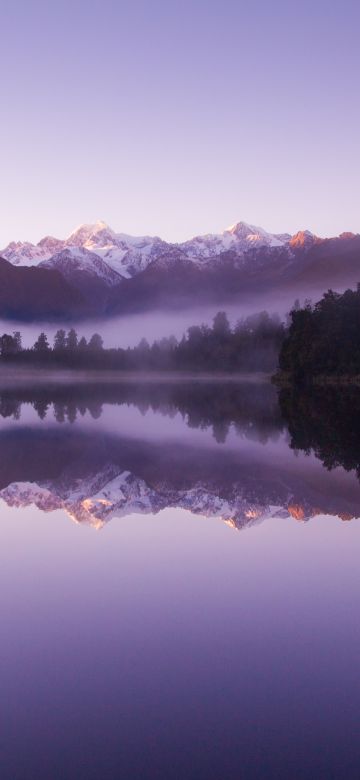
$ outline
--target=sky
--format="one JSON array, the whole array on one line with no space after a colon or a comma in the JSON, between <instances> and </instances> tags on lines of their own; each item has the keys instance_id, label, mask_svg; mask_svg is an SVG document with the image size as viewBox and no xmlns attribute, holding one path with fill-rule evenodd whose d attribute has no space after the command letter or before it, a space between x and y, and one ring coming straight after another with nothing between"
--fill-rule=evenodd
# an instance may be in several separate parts
<instances>
[{"instance_id":1,"label":"sky","mask_svg":"<svg viewBox=\"0 0 360 780\"><path fill-rule=\"evenodd\" d=\"M1 127L0 248L12 240L38 240L48 233L64 239L77 225L103 219L115 230L136 235L161 235L165 240L180 241L197 234L220 231L241 219L275 232L309 229L320 235L335 235L345 230L360 231L360 106L359 93L360 49L358 42L360 7L355 0L301 0L253 0L74 0L0 0L1 18L0 72Z\"/></svg>"}]
</instances>

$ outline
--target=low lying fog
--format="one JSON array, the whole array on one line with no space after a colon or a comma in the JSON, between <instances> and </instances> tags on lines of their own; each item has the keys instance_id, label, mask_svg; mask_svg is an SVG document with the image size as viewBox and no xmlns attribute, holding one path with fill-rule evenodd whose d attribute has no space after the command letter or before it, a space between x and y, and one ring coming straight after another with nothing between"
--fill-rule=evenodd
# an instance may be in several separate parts
<instances>
[{"instance_id":1,"label":"low lying fog","mask_svg":"<svg viewBox=\"0 0 360 780\"><path fill-rule=\"evenodd\" d=\"M124 347L136 345L143 336L151 343L158 338L173 335L178 338L184 334L189 326L203 323L210 324L217 311L222 310L226 311L231 325L235 324L239 318L265 310L271 314L275 312L284 317L294 304L294 298L284 295L280 297L260 296L246 303L232 304L216 304L194 309L167 311L150 311L146 313L122 316L112 318L79 322L74 324L69 322L63 323L27 323L4 320L0 320L0 333L11 333L17 329L21 332L24 347L32 346L41 331L45 332L48 336L51 345L55 333L61 326L66 330L74 326L79 336L84 336L88 339L95 331L103 337L105 347Z\"/></svg>"}]
</instances>

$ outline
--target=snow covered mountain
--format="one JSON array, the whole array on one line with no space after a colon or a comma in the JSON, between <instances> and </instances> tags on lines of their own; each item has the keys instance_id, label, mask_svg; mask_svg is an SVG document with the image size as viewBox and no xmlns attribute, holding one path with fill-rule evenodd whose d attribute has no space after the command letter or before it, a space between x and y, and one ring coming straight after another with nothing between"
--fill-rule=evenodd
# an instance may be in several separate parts
<instances>
[{"instance_id":1,"label":"snow covered mountain","mask_svg":"<svg viewBox=\"0 0 360 780\"><path fill-rule=\"evenodd\" d=\"M80 246L66 248L58 252L48 259L41 262L39 267L56 269L61 272L64 277L72 281L75 273L79 274L86 273L94 277L101 279L106 285L110 287L115 284L118 284L121 279L121 275L117 272L96 253Z\"/></svg>"},{"instance_id":2,"label":"snow covered mountain","mask_svg":"<svg viewBox=\"0 0 360 780\"><path fill-rule=\"evenodd\" d=\"M345 233L335 238L320 239L309 231L301 231L292 236L288 233L274 234L244 222L239 222L221 233L198 236L182 243L169 243L156 236L133 237L123 233L115 233L103 220L92 224L81 225L64 240L46 236L35 245L28 242L11 242L0 254L20 275L22 271L46 270L50 286L52 272L57 272L82 301L77 316L109 316L154 310L186 309L195 305L215 305L222 307L232 302L238 304L256 296L275 294L292 303L295 298L320 297L326 289L332 288L340 292L360 282L360 235ZM33 303L24 299L12 307L10 313L18 318L32 319ZM0 316L10 316L6 301L0 309Z\"/></svg>"},{"instance_id":3,"label":"snow covered mountain","mask_svg":"<svg viewBox=\"0 0 360 780\"><path fill-rule=\"evenodd\" d=\"M65 267L69 273L69 261L72 256L76 262L76 271L81 269L87 272L92 272L108 283L117 284L121 278L129 278L140 272L167 250L169 245L157 237L133 237L122 233L116 234L103 220L91 225L82 225L73 231L68 238L63 241L48 236L35 245L28 242L11 242L0 254L14 265L42 265L46 267L54 267L63 272Z\"/></svg>"},{"instance_id":4,"label":"snow covered mountain","mask_svg":"<svg viewBox=\"0 0 360 780\"><path fill-rule=\"evenodd\" d=\"M29 266L38 265L43 260L45 260L51 257L52 253L46 246L41 246L41 241L36 245L29 242L10 242L5 249L0 252L1 256L16 266Z\"/></svg>"},{"instance_id":5,"label":"snow covered mountain","mask_svg":"<svg viewBox=\"0 0 360 780\"><path fill-rule=\"evenodd\" d=\"M279 247L286 246L289 242L291 238L290 234L277 235L269 233L261 228L242 222L240 222L230 227L220 234L209 234L196 237L179 245L189 258L198 261L203 262L220 255L221 253L232 250L238 254L243 254L252 248L271 247Z\"/></svg>"},{"instance_id":6,"label":"snow covered mountain","mask_svg":"<svg viewBox=\"0 0 360 780\"><path fill-rule=\"evenodd\" d=\"M69 269L69 259L73 256L76 261L76 271L81 269L79 261L81 259L83 270L91 271L109 283L117 284L120 278L130 278L144 270L153 262L166 255L176 248L197 266L207 265L210 260L230 250L242 255L250 249L271 248L278 248L287 246L292 238L290 234L275 235L255 226L240 222L229 228L220 234L211 234L200 236L179 244L170 244L155 236L133 237L123 233L115 233L104 221L99 221L94 224L85 224L76 228L65 241L47 236L35 245L28 242L11 242L0 254L14 265L44 265L44 267L55 267L64 273L64 257L67 257L66 269ZM105 272L105 263L115 274ZM96 256L102 260L102 264L96 262Z\"/></svg>"}]
</instances>

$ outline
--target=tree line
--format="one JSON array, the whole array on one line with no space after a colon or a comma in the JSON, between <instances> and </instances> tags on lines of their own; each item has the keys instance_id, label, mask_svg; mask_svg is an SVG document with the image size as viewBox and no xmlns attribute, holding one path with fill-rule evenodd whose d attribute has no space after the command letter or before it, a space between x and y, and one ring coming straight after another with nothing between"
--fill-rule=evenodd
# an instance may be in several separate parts
<instances>
[{"instance_id":1,"label":"tree line","mask_svg":"<svg viewBox=\"0 0 360 780\"><path fill-rule=\"evenodd\" d=\"M31 349L24 349L22 345L22 337L20 331L14 331L12 335L5 333L0 338L0 351L1 357L7 357L20 354L24 352L31 352L37 354L41 353L58 352L91 351L100 351L103 347L103 341L101 336L95 332L90 339L88 343L84 337L79 338L77 333L73 327L67 332L63 329L59 329L56 333L54 338L53 347L50 346L47 335L42 331Z\"/></svg>"},{"instance_id":2,"label":"tree line","mask_svg":"<svg viewBox=\"0 0 360 780\"><path fill-rule=\"evenodd\" d=\"M278 315L270 315L266 311L240 319L232 329L225 311L215 314L212 325L191 326L179 341L173 336L158 340L151 344L144 337L135 348L104 348L102 337L97 332L87 341L72 328L67 333L62 329L57 330L51 346L45 332L41 333L31 348L23 348L21 333L17 331L10 335L6 333L0 337L0 359L5 362L65 367L157 371L169 370L198 371L256 371L271 372L276 366L279 350L285 335L285 328Z\"/></svg>"}]
</instances>

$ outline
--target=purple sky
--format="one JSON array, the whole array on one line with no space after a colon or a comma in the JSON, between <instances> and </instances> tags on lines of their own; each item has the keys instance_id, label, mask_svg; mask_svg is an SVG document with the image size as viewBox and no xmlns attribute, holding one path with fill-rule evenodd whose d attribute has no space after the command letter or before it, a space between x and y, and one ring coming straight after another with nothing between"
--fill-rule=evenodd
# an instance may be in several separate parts
<instances>
[{"instance_id":1,"label":"purple sky","mask_svg":"<svg viewBox=\"0 0 360 780\"><path fill-rule=\"evenodd\" d=\"M239 0L67 0L1 0L0 92L2 111L0 247L12 239L38 240L47 232L64 238L78 223L104 219L116 230L137 234L159 234L169 240L182 240L197 233L219 231L241 219L275 231L308 228L324 236L347 230L360 231L359 189L360 175L359 29L360 9L355 0L302 0L243 2Z\"/></svg>"}]
</instances>

